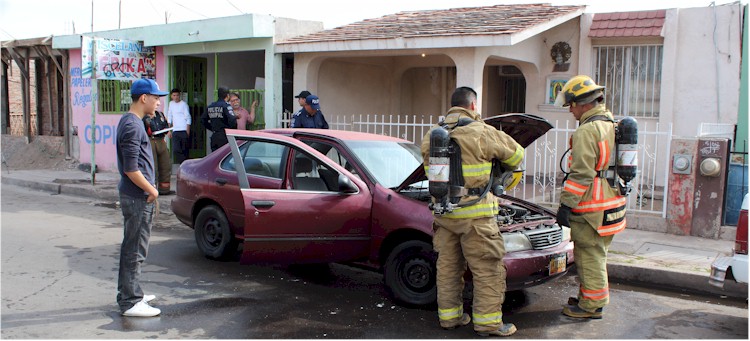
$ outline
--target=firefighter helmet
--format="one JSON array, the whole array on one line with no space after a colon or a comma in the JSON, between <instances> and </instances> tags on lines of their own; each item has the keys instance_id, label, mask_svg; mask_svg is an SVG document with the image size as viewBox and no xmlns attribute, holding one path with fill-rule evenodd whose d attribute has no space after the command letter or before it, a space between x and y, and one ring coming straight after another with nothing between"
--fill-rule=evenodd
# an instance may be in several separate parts
<instances>
[{"instance_id":1,"label":"firefighter helmet","mask_svg":"<svg viewBox=\"0 0 750 341\"><path fill-rule=\"evenodd\" d=\"M557 95L555 102L555 106L564 107L570 106L572 103L579 104L587 104L603 96L604 86L597 85L589 76L583 75L579 75L573 77L565 83L562 89Z\"/></svg>"}]
</instances>

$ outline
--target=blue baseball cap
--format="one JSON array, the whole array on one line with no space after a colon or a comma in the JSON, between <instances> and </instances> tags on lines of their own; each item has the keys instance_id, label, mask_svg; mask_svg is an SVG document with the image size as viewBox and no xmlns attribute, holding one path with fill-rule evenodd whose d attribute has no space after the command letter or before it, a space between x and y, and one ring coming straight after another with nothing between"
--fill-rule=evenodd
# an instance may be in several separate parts
<instances>
[{"instance_id":1,"label":"blue baseball cap","mask_svg":"<svg viewBox=\"0 0 750 341\"><path fill-rule=\"evenodd\" d=\"M311 96L307 96L305 100L307 105L308 103L313 109L318 110L320 109L320 101L318 97L314 95L309 95Z\"/></svg>"},{"instance_id":2,"label":"blue baseball cap","mask_svg":"<svg viewBox=\"0 0 750 341\"><path fill-rule=\"evenodd\" d=\"M168 92L160 90L158 84L154 80L150 79L143 78L137 80L132 83L131 88L131 95L138 95L147 94L161 96L165 96L169 94Z\"/></svg>"}]
</instances>

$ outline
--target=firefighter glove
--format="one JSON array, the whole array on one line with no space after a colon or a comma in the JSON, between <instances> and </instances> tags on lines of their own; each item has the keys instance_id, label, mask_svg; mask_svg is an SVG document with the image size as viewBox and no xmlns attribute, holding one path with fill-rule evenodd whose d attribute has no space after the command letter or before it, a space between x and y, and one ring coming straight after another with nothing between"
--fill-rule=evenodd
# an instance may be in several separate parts
<instances>
[{"instance_id":1,"label":"firefighter glove","mask_svg":"<svg viewBox=\"0 0 750 341\"><path fill-rule=\"evenodd\" d=\"M557 224L561 226L565 226L570 227L569 219L571 212L572 209L570 207L561 204L557 212L556 219Z\"/></svg>"}]
</instances>

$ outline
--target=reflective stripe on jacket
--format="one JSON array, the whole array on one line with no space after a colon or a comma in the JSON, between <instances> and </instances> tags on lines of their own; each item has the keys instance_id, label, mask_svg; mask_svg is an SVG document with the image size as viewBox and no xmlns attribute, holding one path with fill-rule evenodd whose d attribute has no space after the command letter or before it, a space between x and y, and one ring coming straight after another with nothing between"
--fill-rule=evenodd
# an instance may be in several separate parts
<instances>
[{"instance_id":1,"label":"reflective stripe on jacket","mask_svg":"<svg viewBox=\"0 0 750 341\"><path fill-rule=\"evenodd\" d=\"M606 179L598 176L599 171L606 170L613 159L612 155L615 144L615 131L613 123L605 120L587 121L591 117L599 115L614 120L613 115L601 104L583 114L579 121L582 122L570 138L571 149L569 160L570 172L564 184L560 200L562 204L572 208L573 213L580 216L602 236L618 233L625 228L625 213L626 197L620 196L616 190L610 186Z\"/></svg>"},{"instance_id":2,"label":"reflective stripe on jacket","mask_svg":"<svg viewBox=\"0 0 750 341\"><path fill-rule=\"evenodd\" d=\"M461 149L462 167L465 188L484 188L488 184L493 159L499 160L506 169L512 170L517 168L522 162L525 150L515 140L505 133L483 122L478 114L470 110L460 107L453 107L448 112L444 121L449 127L455 126L462 116L477 121L464 126L456 126L452 131L450 136L457 142ZM489 193L474 205L454 209L452 213L447 213L443 217L456 219L469 218L492 217L498 213L497 199L493 194ZM438 127L433 127L423 138L421 148L426 172L429 166L430 133ZM477 196L464 196L459 204L477 198Z\"/></svg>"}]
</instances>

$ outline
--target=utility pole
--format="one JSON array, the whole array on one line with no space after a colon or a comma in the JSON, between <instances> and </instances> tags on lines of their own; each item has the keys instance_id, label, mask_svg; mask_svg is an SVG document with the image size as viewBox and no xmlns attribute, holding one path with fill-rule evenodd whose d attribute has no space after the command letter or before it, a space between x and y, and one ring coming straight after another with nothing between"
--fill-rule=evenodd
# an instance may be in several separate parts
<instances>
[{"instance_id":1,"label":"utility pole","mask_svg":"<svg viewBox=\"0 0 750 341\"><path fill-rule=\"evenodd\" d=\"M122 0L119 0L118 20L118 29L121 29L121 16L122 4Z\"/></svg>"},{"instance_id":2,"label":"utility pole","mask_svg":"<svg viewBox=\"0 0 750 341\"><path fill-rule=\"evenodd\" d=\"M92 0L91 3L91 32L94 32L94 0Z\"/></svg>"}]
</instances>

